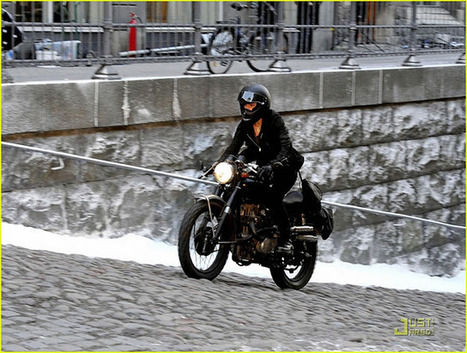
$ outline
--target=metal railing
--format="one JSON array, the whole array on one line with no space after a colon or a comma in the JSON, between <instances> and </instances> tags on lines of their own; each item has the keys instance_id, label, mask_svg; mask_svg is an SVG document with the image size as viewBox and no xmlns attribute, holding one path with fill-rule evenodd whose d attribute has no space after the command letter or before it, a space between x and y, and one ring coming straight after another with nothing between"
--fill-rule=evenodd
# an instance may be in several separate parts
<instances>
[{"instance_id":1,"label":"metal railing","mask_svg":"<svg viewBox=\"0 0 467 353\"><path fill-rule=\"evenodd\" d=\"M36 152L58 157L81 161L81 162L92 163L108 167L113 167L132 171L142 173L155 175L163 177L168 177L186 181L211 185L218 185L215 182L201 179L193 178L173 173L158 171L151 169L120 163L87 157L72 154L68 153L40 148L2 141L1 144L4 147L14 148L30 152ZM408 215L378 210L352 205L343 204L322 200L322 203L334 207L375 214L392 218L406 219L441 226L465 233L466 227L423 218L415 216ZM64 167L63 161L60 160L60 166L53 169L58 170Z\"/></svg>"},{"instance_id":2,"label":"metal railing","mask_svg":"<svg viewBox=\"0 0 467 353\"><path fill-rule=\"evenodd\" d=\"M229 29L238 43L242 38L240 33L264 33L283 42L269 51L239 50L229 51L224 60L265 59L283 63L287 60L340 57L344 60L340 68L349 69L358 68L357 58L362 56L407 55L404 65L420 65L416 56L421 54L459 52L459 63L465 63L465 2L437 2L436 6L416 2L271 2L272 9L265 6L266 2L250 3L242 9L230 7L231 2L182 2L154 3L70 2L65 9L61 2L30 2L31 8L25 8L25 2L1 2L12 14L13 20L9 21L2 18L2 28L9 29L1 42L12 41L16 28L24 34L24 42L13 48L2 48L3 63L5 67L51 64L66 66L144 62L189 61L196 64L219 60L218 53L207 49L216 31ZM40 12L42 17L38 19L31 14Z\"/></svg>"}]
</instances>

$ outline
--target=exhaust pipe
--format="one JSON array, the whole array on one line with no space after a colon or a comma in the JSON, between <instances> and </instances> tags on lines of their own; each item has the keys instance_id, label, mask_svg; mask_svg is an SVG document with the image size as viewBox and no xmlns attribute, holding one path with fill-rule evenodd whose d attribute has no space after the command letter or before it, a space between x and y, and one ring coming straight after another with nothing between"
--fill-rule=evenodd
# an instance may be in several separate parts
<instances>
[{"instance_id":1,"label":"exhaust pipe","mask_svg":"<svg viewBox=\"0 0 467 353\"><path fill-rule=\"evenodd\" d=\"M294 226L290 229L292 233L299 234L305 234L314 233L314 231L315 231L313 226Z\"/></svg>"},{"instance_id":2,"label":"exhaust pipe","mask_svg":"<svg viewBox=\"0 0 467 353\"><path fill-rule=\"evenodd\" d=\"M315 234L315 230L313 226L294 226L290 229L292 235L296 235L296 240L303 241L317 242L319 237Z\"/></svg>"}]
</instances>

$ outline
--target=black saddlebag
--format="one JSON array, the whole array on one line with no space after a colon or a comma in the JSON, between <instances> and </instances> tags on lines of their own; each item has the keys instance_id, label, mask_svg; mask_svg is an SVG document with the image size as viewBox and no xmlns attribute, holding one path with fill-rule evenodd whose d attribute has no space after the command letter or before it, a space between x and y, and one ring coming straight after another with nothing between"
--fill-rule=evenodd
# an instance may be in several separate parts
<instances>
[{"instance_id":1,"label":"black saddlebag","mask_svg":"<svg viewBox=\"0 0 467 353\"><path fill-rule=\"evenodd\" d=\"M334 225L333 212L332 210L324 207L322 207L321 211L315 216L316 222L320 225L321 229L320 233L323 239L324 240L328 239L331 234L333 230Z\"/></svg>"},{"instance_id":2,"label":"black saddlebag","mask_svg":"<svg viewBox=\"0 0 467 353\"><path fill-rule=\"evenodd\" d=\"M322 207L321 204L322 192L318 185L305 179L302 179L302 183L303 203L307 210L314 214L319 213Z\"/></svg>"},{"instance_id":3,"label":"black saddlebag","mask_svg":"<svg viewBox=\"0 0 467 353\"><path fill-rule=\"evenodd\" d=\"M323 207L322 206L321 201L323 193L317 184L313 182L309 181L305 179L301 179L302 184L303 204L311 215L316 224L314 225L321 229L320 234L325 241L329 237L333 230L334 225L333 214L333 210Z\"/></svg>"}]
</instances>

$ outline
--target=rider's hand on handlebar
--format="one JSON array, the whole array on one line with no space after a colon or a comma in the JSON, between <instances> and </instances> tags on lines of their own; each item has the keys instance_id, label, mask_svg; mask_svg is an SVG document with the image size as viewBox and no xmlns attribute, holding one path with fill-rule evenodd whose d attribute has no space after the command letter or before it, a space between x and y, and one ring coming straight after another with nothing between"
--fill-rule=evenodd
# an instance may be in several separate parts
<instances>
[{"instance_id":1,"label":"rider's hand on handlebar","mask_svg":"<svg viewBox=\"0 0 467 353\"><path fill-rule=\"evenodd\" d=\"M271 181L273 176L273 167L270 165L261 166L258 172L258 177L261 182L267 183Z\"/></svg>"},{"instance_id":2,"label":"rider's hand on handlebar","mask_svg":"<svg viewBox=\"0 0 467 353\"><path fill-rule=\"evenodd\" d=\"M283 168L284 166L283 162L281 161L277 161L272 164L273 169L277 170Z\"/></svg>"}]
</instances>

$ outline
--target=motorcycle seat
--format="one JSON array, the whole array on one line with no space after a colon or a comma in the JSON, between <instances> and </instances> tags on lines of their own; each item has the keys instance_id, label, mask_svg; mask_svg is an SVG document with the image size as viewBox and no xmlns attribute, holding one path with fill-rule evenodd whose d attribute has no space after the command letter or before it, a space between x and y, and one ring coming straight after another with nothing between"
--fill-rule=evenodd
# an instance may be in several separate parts
<instances>
[{"instance_id":1,"label":"motorcycle seat","mask_svg":"<svg viewBox=\"0 0 467 353\"><path fill-rule=\"evenodd\" d=\"M292 191L285 195L283 202L285 205L289 205L298 204L303 202L303 195L301 191Z\"/></svg>"}]
</instances>

